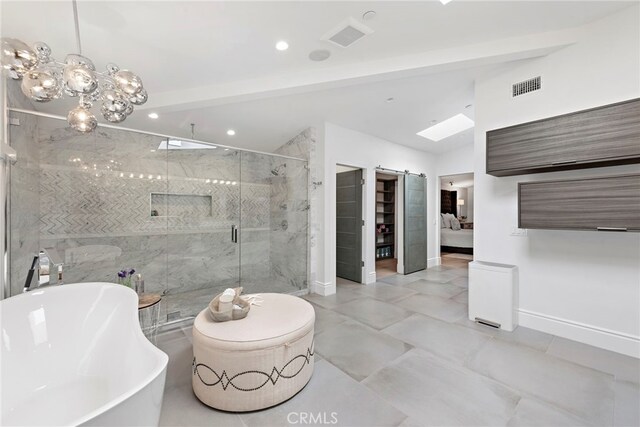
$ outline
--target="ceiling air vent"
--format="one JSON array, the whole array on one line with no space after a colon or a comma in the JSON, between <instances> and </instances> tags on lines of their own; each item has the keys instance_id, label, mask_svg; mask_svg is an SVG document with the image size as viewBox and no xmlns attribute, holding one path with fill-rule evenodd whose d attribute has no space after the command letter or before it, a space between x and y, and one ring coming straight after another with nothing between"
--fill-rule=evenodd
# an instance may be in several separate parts
<instances>
[{"instance_id":1,"label":"ceiling air vent","mask_svg":"<svg viewBox=\"0 0 640 427\"><path fill-rule=\"evenodd\" d=\"M344 48L348 47L365 36L374 33L372 29L352 18L348 18L348 19L335 28L324 35L321 39L327 41Z\"/></svg>"},{"instance_id":2,"label":"ceiling air vent","mask_svg":"<svg viewBox=\"0 0 640 427\"><path fill-rule=\"evenodd\" d=\"M541 89L541 76L536 76L538 77L533 78L517 83L513 84L512 89L512 97L516 97L530 92L536 91Z\"/></svg>"}]
</instances>

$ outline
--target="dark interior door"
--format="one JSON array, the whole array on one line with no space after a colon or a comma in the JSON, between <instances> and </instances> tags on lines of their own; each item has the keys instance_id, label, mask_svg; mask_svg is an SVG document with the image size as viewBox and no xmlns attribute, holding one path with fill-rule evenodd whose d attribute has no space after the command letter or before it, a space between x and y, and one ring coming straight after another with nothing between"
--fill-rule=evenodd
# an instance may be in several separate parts
<instances>
[{"instance_id":1,"label":"dark interior door","mask_svg":"<svg viewBox=\"0 0 640 427\"><path fill-rule=\"evenodd\" d=\"M412 175L405 175L404 182L404 259L404 274L412 273L427 268L427 233L426 186L426 178Z\"/></svg>"},{"instance_id":2,"label":"dark interior door","mask_svg":"<svg viewBox=\"0 0 640 427\"><path fill-rule=\"evenodd\" d=\"M336 187L336 276L360 283L362 279L362 170L337 173Z\"/></svg>"}]
</instances>

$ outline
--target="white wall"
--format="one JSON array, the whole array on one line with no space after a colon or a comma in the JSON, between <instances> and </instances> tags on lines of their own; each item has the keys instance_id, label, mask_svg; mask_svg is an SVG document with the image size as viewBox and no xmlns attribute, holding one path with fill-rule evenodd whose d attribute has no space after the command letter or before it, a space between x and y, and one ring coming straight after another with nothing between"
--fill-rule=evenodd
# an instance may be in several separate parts
<instances>
[{"instance_id":1,"label":"white wall","mask_svg":"<svg viewBox=\"0 0 640 427\"><path fill-rule=\"evenodd\" d=\"M436 173L438 177L451 175L455 175L474 172L474 143L472 142L457 149L438 154L436 164Z\"/></svg>"},{"instance_id":2,"label":"white wall","mask_svg":"<svg viewBox=\"0 0 640 427\"><path fill-rule=\"evenodd\" d=\"M519 305L521 325L638 357L640 352L640 233L603 233L583 231L561 231L529 230L527 237L509 236L517 224L517 182L608 175L640 171L640 166L634 165L501 178L486 175L485 160L485 134L488 130L629 99L640 96L640 9L635 5L619 13L587 26L581 40L577 43L545 57L518 64L508 71L476 82L475 175L475 259L518 265L519 271L520 295ZM513 99L509 95L512 83L542 75L543 90Z\"/></svg>"},{"instance_id":3,"label":"white wall","mask_svg":"<svg viewBox=\"0 0 640 427\"><path fill-rule=\"evenodd\" d=\"M319 257L318 278L314 284L313 291L323 295L335 293L335 261L336 227L335 214L336 192L335 186L336 164L352 166L363 169L365 180L363 204L370 207L365 218L365 230L363 234L363 245L365 249L365 268L363 276L367 284L375 282L375 167L379 165L388 169L407 170L413 173L426 173L428 187L427 196L429 229L428 238L428 253L430 266L439 264L436 253L436 235L435 231L436 204L439 188L434 167L434 156L425 152L419 151L365 134L326 122L321 142L324 165L324 174L322 187L323 201L323 216L320 222L322 228L319 232L318 246L323 255Z\"/></svg>"},{"instance_id":4,"label":"white wall","mask_svg":"<svg viewBox=\"0 0 640 427\"><path fill-rule=\"evenodd\" d=\"M467 222L473 222L474 220L474 186L469 186L471 187L467 187L467 198L465 201L465 211L467 218Z\"/></svg>"}]
</instances>

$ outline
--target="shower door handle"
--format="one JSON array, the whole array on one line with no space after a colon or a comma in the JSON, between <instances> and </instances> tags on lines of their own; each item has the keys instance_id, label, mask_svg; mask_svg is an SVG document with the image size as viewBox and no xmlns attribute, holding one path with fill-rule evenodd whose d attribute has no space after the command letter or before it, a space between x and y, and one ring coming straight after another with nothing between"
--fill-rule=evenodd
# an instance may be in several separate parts
<instances>
[{"instance_id":1,"label":"shower door handle","mask_svg":"<svg viewBox=\"0 0 640 427\"><path fill-rule=\"evenodd\" d=\"M231 230L231 240L233 243L237 243L238 241L238 228L236 225L232 225Z\"/></svg>"}]
</instances>

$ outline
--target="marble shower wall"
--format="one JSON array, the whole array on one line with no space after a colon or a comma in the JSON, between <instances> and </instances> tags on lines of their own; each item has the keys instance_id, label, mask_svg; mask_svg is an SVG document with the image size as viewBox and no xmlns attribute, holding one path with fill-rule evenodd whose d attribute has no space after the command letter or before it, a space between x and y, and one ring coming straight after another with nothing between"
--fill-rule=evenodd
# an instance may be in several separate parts
<instances>
[{"instance_id":1,"label":"marble shower wall","mask_svg":"<svg viewBox=\"0 0 640 427\"><path fill-rule=\"evenodd\" d=\"M323 173L321 160L318 156L317 147L317 132L315 128L311 127L306 129L277 149L275 152L279 154L300 158L307 160L307 166L308 172L305 177L297 178L302 182L305 178L307 187L306 196L308 208L307 217L307 236L308 244L306 269L308 272L308 279L311 284L315 283L317 275L317 236L319 227L318 220L318 205L319 191L318 187L322 185L321 178ZM279 236L274 236L271 246L280 244ZM277 259L273 259L272 263L284 263L284 260ZM279 258L284 258L283 254Z\"/></svg>"},{"instance_id":2,"label":"marble shower wall","mask_svg":"<svg viewBox=\"0 0 640 427\"><path fill-rule=\"evenodd\" d=\"M307 172L303 161L206 146L189 150L167 149L164 138L127 131L101 128L88 135L82 135L68 128L63 121L20 114L23 124L13 138L23 161L23 171L16 170L16 183L31 189L31 194L20 189L21 198L13 201L12 212L20 227L13 227L12 272L16 276L12 283L22 286L28 267L20 267L41 248L56 248L64 257L64 282L114 281L116 272L125 268L135 268L144 275L147 290L175 296L169 310L181 311L181 316L195 314L203 307L201 303L189 305L190 295L199 295L203 301L226 287L237 285L239 277L247 292L290 292L307 287ZM230 240L231 225L240 225L240 246Z\"/></svg>"},{"instance_id":3,"label":"marble shower wall","mask_svg":"<svg viewBox=\"0 0 640 427\"><path fill-rule=\"evenodd\" d=\"M238 283L240 250L230 239L231 225L239 225L240 193L240 152L204 146L200 149L186 150L160 150L163 138L119 130L99 128L91 135L81 135L50 119L39 119L41 177L40 192L41 202L40 223L41 243L43 247L55 247L66 256L65 281L114 280L116 271L125 268L135 268L144 275L147 289L172 294L210 287L213 292ZM243 188L243 217L256 226L242 231L249 238L259 239L252 235L260 226L267 227L269 220L268 186L247 184ZM251 245L248 241L245 250L251 253ZM244 262L249 262L249 257L243 257ZM196 200L196 205L186 206ZM209 206L203 210L203 202Z\"/></svg>"}]
</instances>

